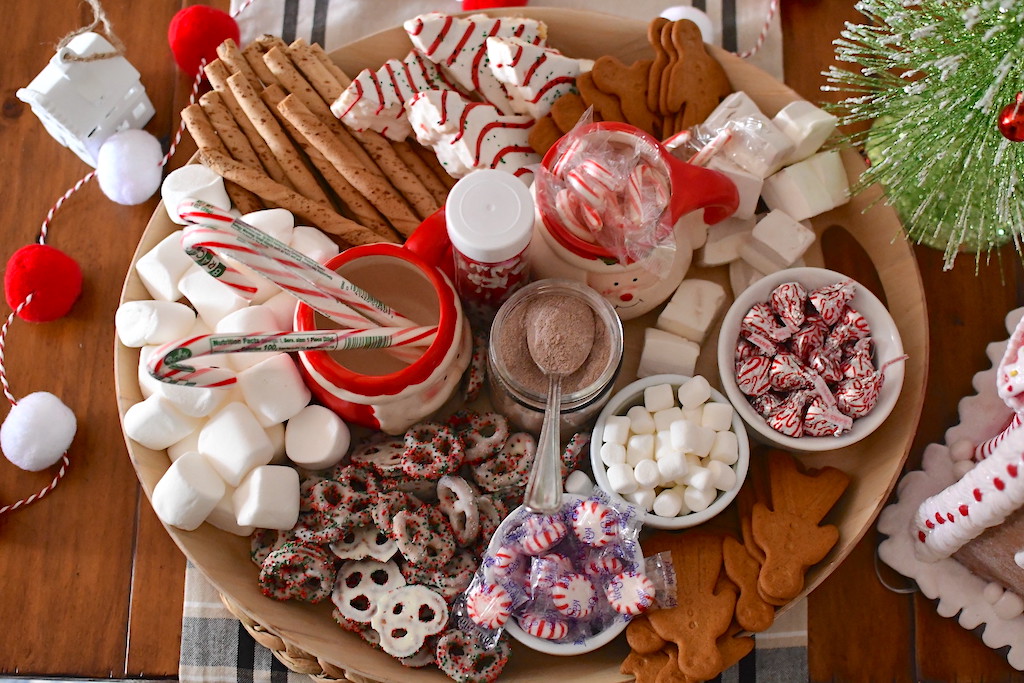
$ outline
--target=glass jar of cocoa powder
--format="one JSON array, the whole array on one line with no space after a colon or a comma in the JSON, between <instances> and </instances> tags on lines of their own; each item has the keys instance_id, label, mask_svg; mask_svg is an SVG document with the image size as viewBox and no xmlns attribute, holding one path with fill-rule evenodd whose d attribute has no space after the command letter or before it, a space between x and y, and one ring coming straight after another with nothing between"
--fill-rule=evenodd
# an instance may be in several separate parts
<instances>
[{"instance_id":1,"label":"glass jar of cocoa powder","mask_svg":"<svg viewBox=\"0 0 1024 683\"><path fill-rule=\"evenodd\" d=\"M527 335L530 308L543 299L568 297L584 300L593 312L594 341L587 359L578 370L562 379L561 414L561 429L563 437L581 429L596 416L609 398L621 365L623 352L623 332L620 320L611 304L593 289L581 283L566 279L545 279L530 284L514 293L499 309L492 322L488 354L488 378L492 405L520 428L537 434L543 421L548 384L548 378L534 362L527 344Z\"/></svg>"}]
</instances>

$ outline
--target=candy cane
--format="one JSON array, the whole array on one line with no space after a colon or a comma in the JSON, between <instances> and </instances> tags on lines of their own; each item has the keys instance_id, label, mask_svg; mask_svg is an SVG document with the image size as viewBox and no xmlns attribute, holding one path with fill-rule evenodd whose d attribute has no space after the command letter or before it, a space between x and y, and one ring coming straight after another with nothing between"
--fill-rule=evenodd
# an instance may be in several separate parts
<instances>
[{"instance_id":1,"label":"candy cane","mask_svg":"<svg viewBox=\"0 0 1024 683\"><path fill-rule=\"evenodd\" d=\"M297 332L276 331L247 334L209 334L170 342L157 349L147 363L147 370L151 376L165 383L206 388L227 387L237 382L236 374L221 367L196 367L188 363L190 359L209 355L240 352L262 352L325 351L386 348L429 345L436 338L437 326L404 328L376 328Z\"/></svg>"},{"instance_id":2,"label":"candy cane","mask_svg":"<svg viewBox=\"0 0 1024 683\"><path fill-rule=\"evenodd\" d=\"M1010 432L1020 427L1022 423L1022 419L1019 413L1014 413L1006 426L1000 433L988 440L977 445L973 452L972 459L975 461L980 461L985 459L990 456L995 449Z\"/></svg>"},{"instance_id":3,"label":"candy cane","mask_svg":"<svg viewBox=\"0 0 1024 683\"><path fill-rule=\"evenodd\" d=\"M710 159L720 151L732 138L732 131L728 128L722 128L717 135L688 160L690 164L698 166L706 166Z\"/></svg>"}]
</instances>

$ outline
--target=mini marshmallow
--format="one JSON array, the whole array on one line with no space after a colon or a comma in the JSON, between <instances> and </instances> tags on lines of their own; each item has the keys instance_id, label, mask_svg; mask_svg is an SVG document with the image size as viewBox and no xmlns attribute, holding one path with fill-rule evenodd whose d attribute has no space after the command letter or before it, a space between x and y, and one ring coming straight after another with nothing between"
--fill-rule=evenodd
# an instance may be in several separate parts
<instances>
[{"instance_id":1,"label":"mini marshmallow","mask_svg":"<svg viewBox=\"0 0 1024 683\"><path fill-rule=\"evenodd\" d=\"M644 488L654 488L662 483L662 479L658 463L652 460L643 460L636 464L634 468L634 476L639 487Z\"/></svg>"},{"instance_id":2,"label":"mini marshmallow","mask_svg":"<svg viewBox=\"0 0 1024 683\"><path fill-rule=\"evenodd\" d=\"M623 463L610 465L607 470L607 476L610 488L616 493L624 495L636 491L639 487L634 475L633 469L629 464Z\"/></svg>"},{"instance_id":3,"label":"mini marshmallow","mask_svg":"<svg viewBox=\"0 0 1024 683\"><path fill-rule=\"evenodd\" d=\"M194 324L197 316L192 309L182 303L156 300L125 301L118 308L115 314L115 329L121 343L128 347L137 348L150 344L162 344L185 337Z\"/></svg>"},{"instance_id":4,"label":"mini marshmallow","mask_svg":"<svg viewBox=\"0 0 1024 683\"><path fill-rule=\"evenodd\" d=\"M750 238L740 249L742 259L761 272L770 273L789 267L804 254L815 239L814 231L806 227L783 211L777 209L770 212L756 224Z\"/></svg>"},{"instance_id":5,"label":"mini marshmallow","mask_svg":"<svg viewBox=\"0 0 1024 683\"><path fill-rule=\"evenodd\" d=\"M704 405L702 415L701 425L719 432L726 431L731 428L734 411L731 404L719 402L709 402Z\"/></svg>"},{"instance_id":6,"label":"mini marshmallow","mask_svg":"<svg viewBox=\"0 0 1024 683\"><path fill-rule=\"evenodd\" d=\"M582 496L588 496L592 494L594 489L594 484L586 473L581 470L575 470L566 477L564 488L566 492Z\"/></svg>"},{"instance_id":7,"label":"mini marshmallow","mask_svg":"<svg viewBox=\"0 0 1024 683\"><path fill-rule=\"evenodd\" d=\"M181 202L186 199L202 200L220 209L229 210L232 205L224 186L223 177L202 164L188 164L169 173L164 179L161 185L161 194L164 206L171 221L180 225L186 225L187 221L181 218L178 212L178 208Z\"/></svg>"},{"instance_id":8,"label":"mini marshmallow","mask_svg":"<svg viewBox=\"0 0 1024 683\"><path fill-rule=\"evenodd\" d=\"M682 481L689 469L689 465L684 455L678 452L674 452L659 459L657 463L662 483Z\"/></svg>"},{"instance_id":9,"label":"mini marshmallow","mask_svg":"<svg viewBox=\"0 0 1024 683\"><path fill-rule=\"evenodd\" d=\"M730 466L735 464L738 459L738 437L733 431L719 431L716 435L709 454L709 458L714 461L718 461Z\"/></svg>"},{"instance_id":10,"label":"mini marshmallow","mask_svg":"<svg viewBox=\"0 0 1024 683\"><path fill-rule=\"evenodd\" d=\"M294 328L294 317L298 301L294 296L286 292L282 291L273 296L261 305L269 310L274 316L275 325L274 329L281 330L290 330Z\"/></svg>"},{"instance_id":11,"label":"mini marshmallow","mask_svg":"<svg viewBox=\"0 0 1024 683\"><path fill-rule=\"evenodd\" d=\"M714 490L713 482L714 478L713 474L708 468L701 466L689 467L687 472L680 481L690 487L702 490Z\"/></svg>"},{"instance_id":12,"label":"mini marshmallow","mask_svg":"<svg viewBox=\"0 0 1024 683\"><path fill-rule=\"evenodd\" d=\"M685 489L683 496L684 505L693 512L700 512L708 508L713 501L717 498L718 491L713 487L702 489L690 486Z\"/></svg>"},{"instance_id":13,"label":"mini marshmallow","mask_svg":"<svg viewBox=\"0 0 1024 683\"><path fill-rule=\"evenodd\" d=\"M652 507L654 514L663 517L674 517L680 514L684 503L684 496L680 494L675 488L671 489L666 489L657 494Z\"/></svg>"},{"instance_id":14,"label":"mini marshmallow","mask_svg":"<svg viewBox=\"0 0 1024 683\"><path fill-rule=\"evenodd\" d=\"M308 226L295 226L289 246L308 257L322 264L340 253L340 247L325 233L316 227Z\"/></svg>"},{"instance_id":15,"label":"mini marshmallow","mask_svg":"<svg viewBox=\"0 0 1024 683\"><path fill-rule=\"evenodd\" d=\"M681 385L677 391L677 397L682 408L694 408L702 406L711 398L711 386L707 379L702 375L697 375L689 379Z\"/></svg>"},{"instance_id":16,"label":"mini marshmallow","mask_svg":"<svg viewBox=\"0 0 1024 683\"><path fill-rule=\"evenodd\" d=\"M833 149L813 155L807 161L811 166L829 195L833 208L846 203L849 199L849 180L839 150Z\"/></svg>"},{"instance_id":17,"label":"mini marshmallow","mask_svg":"<svg viewBox=\"0 0 1024 683\"><path fill-rule=\"evenodd\" d=\"M282 353L274 355L237 375L238 385L244 399L261 425L265 427L285 421L297 414L310 402L311 394L291 357Z\"/></svg>"},{"instance_id":18,"label":"mini marshmallow","mask_svg":"<svg viewBox=\"0 0 1024 683\"><path fill-rule=\"evenodd\" d=\"M729 274L730 284L734 297L736 297L754 283L763 278L767 274L758 270L752 266L745 260L739 259L729 263Z\"/></svg>"},{"instance_id":19,"label":"mini marshmallow","mask_svg":"<svg viewBox=\"0 0 1024 683\"><path fill-rule=\"evenodd\" d=\"M268 529L289 530L294 526L298 518L300 502L300 485L298 473L292 468L285 466L267 465L254 468L241 482L234 493L232 499L238 524Z\"/></svg>"},{"instance_id":20,"label":"mini marshmallow","mask_svg":"<svg viewBox=\"0 0 1024 683\"><path fill-rule=\"evenodd\" d=\"M185 454L173 462L154 487L151 498L153 507L159 518L166 524L190 531L199 527L215 508L225 493L225 484L205 457L194 451Z\"/></svg>"},{"instance_id":21,"label":"mini marshmallow","mask_svg":"<svg viewBox=\"0 0 1024 683\"><path fill-rule=\"evenodd\" d=\"M206 519L206 522L217 528L237 536L248 537L255 531L255 526L243 526L238 524L235 513L233 501L234 487L225 486L225 493Z\"/></svg>"},{"instance_id":22,"label":"mini marshmallow","mask_svg":"<svg viewBox=\"0 0 1024 683\"><path fill-rule=\"evenodd\" d=\"M626 416L611 415L606 419L602 433L602 442L619 444L624 446L629 436L630 424L630 419Z\"/></svg>"},{"instance_id":23,"label":"mini marshmallow","mask_svg":"<svg viewBox=\"0 0 1024 683\"><path fill-rule=\"evenodd\" d=\"M274 446L250 409L242 402L231 402L211 417L200 431L198 441L200 452L210 458L211 463L223 479L231 486L238 486L244 476L256 467L269 464L273 456Z\"/></svg>"},{"instance_id":24,"label":"mini marshmallow","mask_svg":"<svg viewBox=\"0 0 1024 683\"><path fill-rule=\"evenodd\" d=\"M697 343L666 331L651 327L644 329L644 343L637 372L638 377L645 377L657 374L674 373L688 375L693 375L700 352L700 347Z\"/></svg>"},{"instance_id":25,"label":"mini marshmallow","mask_svg":"<svg viewBox=\"0 0 1024 683\"><path fill-rule=\"evenodd\" d=\"M652 511L654 502L656 497L656 493L653 489L648 488L644 489L639 489L631 493L625 494L623 497L631 503L647 512Z\"/></svg>"},{"instance_id":26,"label":"mini marshmallow","mask_svg":"<svg viewBox=\"0 0 1024 683\"><path fill-rule=\"evenodd\" d=\"M638 434L630 436L626 446L626 463L634 467L640 462L644 460L653 460L654 454L654 434Z\"/></svg>"},{"instance_id":27,"label":"mini marshmallow","mask_svg":"<svg viewBox=\"0 0 1024 683\"><path fill-rule=\"evenodd\" d=\"M199 426L199 419L184 414L171 403L159 394L153 394L148 398L131 406L125 413L123 422L126 435L144 447L154 450L162 450L184 438Z\"/></svg>"},{"instance_id":28,"label":"mini marshmallow","mask_svg":"<svg viewBox=\"0 0 1024 683\"><path fill-rule=\"evenodd\" d=\"M697 264L704 267L711 267L730 263L740 258L739 252L740 246L748 240L755 224L753 217L747 218L738 218L734 216L709 227L708 238L703 248L697 255Z\"/></svg>"},{"instance_id":29,"label":"mini marshmallow","mask_svg":"<svg viewBox=\"0 0 1024 683\"><path fill-rule=\"evenodd\" d=\"M173 462L178 459L183 455L191 451L198 451L198 437L200 428L195 429L186 436L168 447L167 452L169 459Z\"/></svg>"},{"instance_id":30,"label":"mini marshmallow","mask_svg":"<svg viewBox=\"0 0 1024 683\"><path fill-rule=\"evenodd\" d=\"M135 265L136 272L152 298L156 300L175 301L181 296L178 286L179 281L194 263L181 246L182 230L177 230L166 237L153 248L139 258Z\"/></svg>"},{"instance_id":31,"label":"mini marshmallow","mask_svg":"<svg viewBox=\"0 0 1024 683\"><path fill-rule=\"evenodd\" d=\"M285 429L285 449L289 459L296 464L308 470L319 470L331 467L338 463L346 454L350 445L351 435L347 424L334 412L322 406L307 405L289 420Z\"/></svg>"},{"instance_id":32,"label":"mini marshmallow","mask_svg":"<svg viewBox=\"0 0 1024 683\"><path fill-rule=\"evenodd\" d=\"M711 478L711 484L717 489L721 491L728 491L734 488L737 482L737 474L733 468L720 461L710 460L707 464L707 470L710 474Z\"/></svg>"},{"instance_id":33,"label":"mini marshmallow","mask_svg":"<svg viewBox=\"0 0 1024 683\"><path fill-rule=\"evenodd\" d=\"M700 424L702 420L703 412L703 404L690 408L681 408L682 415L682 419L694 422Z\"/></svg>"},{"instance_id":34,"label":"mini marshmallow","mask_svg":"<svg viewBox=\"0 0 1024 683\"><path fill-rule=\"evenodd\" d=\"M805 220L829 210L835 206L830 193L811 160L807 159L796 163L781 170L765 179L762 191L762 197L769 209L782 211L797 221Z\"/></svg>"},{"instance_id":35,"label":"mini marshmallow","mask_svg":"<svg viewBox=\"0 0 1024 683\"><path fill-rule=\"evenodd\" d=\"M189 301L207 325L214 329L219 321L227 315L248 306L249 302L229 286L216 280L199 268L195 267L189 270L181 279L178 284L178 289Z\"/></svg>"},{"instance_id":36,"label":"mini marshmallow","mask_svg":"<svg viewBox=\"0 0 1024 683\"><path fill-rule=\"evenodd\" d=\"M655 460L659 460L663 457L676 452L671 443L671 433L667 430L660 430L655 433Z\"/></svg>"},{"instance_id":37,"label":"mini marshmallow","mask_svg":"<svg viewBox=\"0 0 1024 683\"><path fill-rule=\"evenodd\" d=\"M703 457L708 454L714 441L715 431L689 420L681 420L673 423L670 428L673 447L677 450Z\"/></svg>"},{"instance_id":38,"label":"mini marshmallow","mask_svg":"<svg viewBox=\"0 0 1024 683\"><path fill-rule=\"evenodd\" d=\"M787 105L772 119L777 128L781 131L793 142L794 148L786 163L792 163L803 160L815 153L835 130L838 123L838 118L805 100L796 100Z\"/></svg>"},{"instance_id":39,"label":"mini marshmallow","mask_svg":"<svg viewBox=\"0 0 1024 683\"><path fill-rule=\"evenodd\" d=\"M674 392L670 384L665 383L646 387L643 392L644 400L644 405L649 412L653 413L673 407L675 405L674 398Z\"/></svg>"},{"instance_id":40,"label":"mini marshmallow","mask_svg":"<svg viewBox=\"0 0 1024 683\"><path fill-rule=\"evenodd\" d=\"M275 327L277 320L272 310L262 305L251 305L225 315L216 323L215 330L216 334L237 334L241 335L291 329L291 326L279 328ZM223 355L221 363L240 371L250 368L272 357L280 354L280 352L237 352Z\"/></svg>"},{"instance_id":41,"label":"mini marshmallow","mask_svg":"<svg viewBox=\"0 0 1024 683\"><path fill-rule=\"evenodd\" d=\"M656 430L659 432L670 430L672 423L684 419L683 411L677 406L674 405L667 409L659 411L652 416L655 424Z\"/></svg>"},{"instance_id":42,"label":"mini marshmallow","mask_svg":"<svg viewBox=\"0 0 1024 683\"><path fill-rule=\"evenodd\" d=\"M285 245L290 245L294 233L295 223L293 214L288 210L280 208L273 208L248 213L241 216L240 220L272 237Z\"/></svg>"},{"instance_id":43,"label":"mini marshmallow","mask_svg":"<svg viewBox=\"0 0 1024 683\"><path fill-rule=\"evenodd\" d=\"M612 443L603 443L599 451L602 462L607 466L618 464L622 464L626 462L626 448L622 444Z\"/></svg>"},{"instance_id":44,"label":"mini marshmallow","mask_svg":"<svg viewBox=\"0 0 1024 683\"><path fill-rule=\"evenodd\" d=\"M658 317L655 325L659 328L700 344L704 341L711 326L721 310L727 298L723 286L711 281L698 279L684 279Z\"/></svg>"},{"instance_id":45,"label":"mini marshmallow","mask_svg":"<svg viewBox=\"0 0 1024 683\"><path fill-rule=\"evenodd\" d=\"M651 434L655 432L655 423L651 413L647 411L645 407L637 405L630 408L627 412L627 416L630 420L630 431L634 434Z\"/></svg>"},{"instance_id":46,"label":"mini marshmallow","mask_svg":"<svg viewBox=\"0 0 1024 683\"><path fill-rule=\"evenodd\" d=\"M720 155L713 155L708 162L707 167L722 173L728 177L736 186L739 197L739 201L737 209L732 216L733 219L746 220L754 217L760 197L763 184L763 178L744 169ZM709 225L708 237L710 241L714 227Z\"/></svg>"}]
</instances>

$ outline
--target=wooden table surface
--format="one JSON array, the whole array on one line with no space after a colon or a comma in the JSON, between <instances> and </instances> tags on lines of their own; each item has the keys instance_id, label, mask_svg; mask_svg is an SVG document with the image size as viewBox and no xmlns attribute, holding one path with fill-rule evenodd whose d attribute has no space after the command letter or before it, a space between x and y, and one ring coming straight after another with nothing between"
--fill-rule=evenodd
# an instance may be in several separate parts
<instances>
[{"instance_id":1,"label":"wooden table surface","mask_svg":"<svg viewBox=\"0 0 1024 683\"><path fill-rule=\"evenodd\" d=\"M114 339L113 317L128 264L157 199L129 208L107 201L94 181L68 201L52 223L47 243L72 256L83 267L84 291L71 313L61 320L37 325L15 320L6 345L5 368L15 397L46 390L61 398L76 413L79 430L68 454L72 463L66 478L50 498L0 518L0 625L0 675L91 677L175 677L177 672L185 560L162 528L139 487L123 441L116 408L112 363ZM874 560L877 534L872 528L847 561L809 599L809 672L811 680L1008 680L1021 677L972 633L937 615L933 603L921 596L892 593L877 580ZM77 0L6 3L3 33L7 56L0 63L3 104L0 124L0 197L6 209L0 254L5 262L15 250L37 239L41 220L57 198L90 170L70 151L59 146L14 93L43 69L61 35L90 22L89 10ZM923 446L939 439L957 419L957 401L970 392L973 373L986 368L985 345L1005 337L1004 314L1023 304L1021 266L1010 248L975 272L973 256L964 256L953 271L943 272L941 252L918 246L916 254L926 289L931 338L930 381L918 436L908 467L918 464ZM175 69L166 41L166 28L183 0L106 0L105 9L157 111L147 129L167 144L188 94L189 81ZM846 20L861 21L850 0L782 0L786 82L808 100L822 101L820 72L832 61L832 44ZM25 473L0 458L0 504L26 497L46 484L55 472ZM191 143L185 140L171 165L178 165L192 153ZM216 0L213 4L227 10L227 0Z\"/></svg>"}]
</instances>

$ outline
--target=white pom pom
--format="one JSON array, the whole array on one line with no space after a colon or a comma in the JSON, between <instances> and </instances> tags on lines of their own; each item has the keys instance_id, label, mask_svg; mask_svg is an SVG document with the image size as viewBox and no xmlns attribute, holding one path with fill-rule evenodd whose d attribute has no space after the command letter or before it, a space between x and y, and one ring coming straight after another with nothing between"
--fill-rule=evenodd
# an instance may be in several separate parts
<instances>
[{"instance_id":1,"label":"white pom pom","mask_svg":"<svg viewBox=\"0 0 1024 683\"><path fill-rule=\"evenodd\" d=\"M123 205L136 205L146 201L156 193L161 184L163 151L158 140L148 132L136 129L130 129L113 134L100 147L97 159L97 178L104 194L113 201Z\"/></svg>"},{"instance_id":2,"label":"white pom pom","mask_svg":"<svg viewBox=\"0 0 1024 683\"><path fill-rule=\"evenodd\" d=\"M20 468L29 471L41 471L57 463L70 445L76 432L77 425L74 413L56 396L47 392L34 392L17 401L0 427L0 447L7 459Z\"/></svg>"},{"instance_id":3,"label":"white pom pom","mask_svg":"<svg viewBox=\"0 0 1024 683\"><path fill-rule=\"evenodd\" d=\"M671 21L677 21L683 19L687 19L693 22L700 29L703 41L710 44L714 44L714 29L713 24L709 16L704 12L696 7L688 6L673 6L665 9L660 16Z\"/></svg>"}]
</instances>

